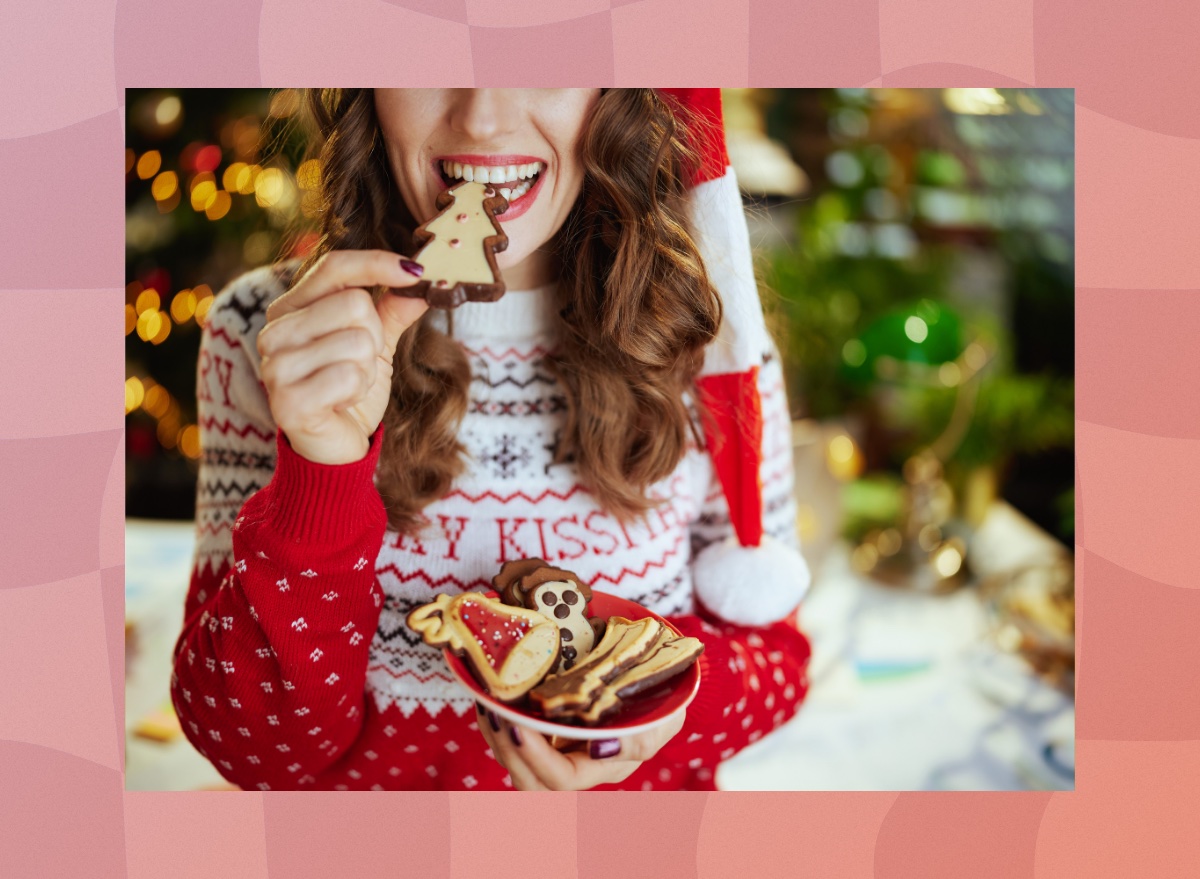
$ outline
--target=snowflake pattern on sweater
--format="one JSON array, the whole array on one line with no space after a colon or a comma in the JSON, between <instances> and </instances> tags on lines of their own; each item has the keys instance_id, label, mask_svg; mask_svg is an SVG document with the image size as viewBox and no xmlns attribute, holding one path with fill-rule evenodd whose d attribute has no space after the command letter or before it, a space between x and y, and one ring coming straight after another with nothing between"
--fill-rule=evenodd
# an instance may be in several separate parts
<instances>
[{"instance_id":1,"label":"snowflake pattern on sweater","mask_svg":"<svg viewBox=\"0 0 1200 879\"><path fill-rule=\"evenodd\" d=\"M204 334L196 378L203 451L197 493L197 550L171 691L188 737L231 781L249 789L502 788L512 784L479 735L471 698L451 677L440 652L424 644L404 623L409 610L440 592L490 588L491 575L507 560L535 555L575 571L593 587L644 604L705 642L704 682L683 731L620 787L639 789L713 788L716 765L790 718L806 689L808 642L789 622L754 631L699 617L691 587L691 560L701 548L732 533L726 506L707 453L692 446L673 474L650 491L663 503L637 524L622 523L597 504L570 463L553 463L567 402L544 358L555 342L551 289L511 292L497 303L467 304L453 314L453 335L468 356L472 377L460 438L468 451L468 468L446 496L424 509L425 525L415 536L391 532L373 480L381 431L363 461L337 467L313 464L296 455L276 432L261 382L255 340L270 302L288 288L294 265L258 269L231 283L215 300ZM760 374L765 422L763 482L766 531L795 546L789 418L778 360L770 357Z\"/></svg>"}]
</instances>

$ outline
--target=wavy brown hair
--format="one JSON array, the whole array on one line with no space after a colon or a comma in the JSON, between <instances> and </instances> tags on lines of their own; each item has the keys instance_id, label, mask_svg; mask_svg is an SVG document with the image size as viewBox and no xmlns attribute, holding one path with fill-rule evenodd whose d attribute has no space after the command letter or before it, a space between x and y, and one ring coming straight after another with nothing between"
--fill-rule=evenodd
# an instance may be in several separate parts
<instances>
[{"instance_id":1,"label":"wavy brown hair","mask_svg":"<svg viewBox=\"0 0 1200 879\"><path fill-rule=\"evenodd\" d=\"M687 227L683 205L695 156L675 112L651 89L608 89L597 99L581 137L580 156L585 172L581 194L554 242L560 267L558 343L547 361L565 388L568 408L555 462L574 461L582 481L603 507L625 521L653 506L646 489L675 470L697 428L684 401L702 364L704 347L716 336L722 309ZM466 465L457 432L467 407L470 372L462 347L434 326L429 311L401 339L396 352L391 402L384 416L385 436L376 480L393 529L411 533L423 523L422 508L447 493ZM414 223L392 181L371 89L308 90L304 106L313 129L310 152L321 160L321 223L319 240L300 268L297 279L323 254L332 250L378 248L409 254Z\"/></svg>"}]
</instances>

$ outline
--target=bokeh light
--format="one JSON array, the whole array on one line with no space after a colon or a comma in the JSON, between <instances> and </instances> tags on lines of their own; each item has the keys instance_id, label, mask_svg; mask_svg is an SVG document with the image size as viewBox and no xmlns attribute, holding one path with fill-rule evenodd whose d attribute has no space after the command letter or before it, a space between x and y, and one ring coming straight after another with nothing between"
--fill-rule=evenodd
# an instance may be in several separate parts
<instances>
[{"instance_id":1,"label":"bokeh light","mask_svg":"<svg viewBox=\"0 0 1200 879\"><path fill-rule=\"evenodd\" d=\"M143 154L137 161L137 174L139 178L144 180L152 177L157 174L162 164L162 158L160 153L156 150L150 150Z\"/></svg>"},{"instance_id":2,"label":"bokeh light","mask_svg":"<svg viewBox=\"0 0 1200 879\"><path fill-rule=\"evenodd\" d=\"M178 194L178 179L177 174L173 171L165 171L157 176L154 180L151 186L151 193L154 199L159 202L163 202Z\"/></svg>"},{"instance_id":3,"label":"bokeh light","mask_svg":"<svg viewBox=\"0 0 1200 879\"><path fill-rule=\"evenodd\" d=\"M143 384L137 377L131 376L125 381L125 410L127 414L141 406L145 395L145 389Z\"/></svg>"}]
</instances>

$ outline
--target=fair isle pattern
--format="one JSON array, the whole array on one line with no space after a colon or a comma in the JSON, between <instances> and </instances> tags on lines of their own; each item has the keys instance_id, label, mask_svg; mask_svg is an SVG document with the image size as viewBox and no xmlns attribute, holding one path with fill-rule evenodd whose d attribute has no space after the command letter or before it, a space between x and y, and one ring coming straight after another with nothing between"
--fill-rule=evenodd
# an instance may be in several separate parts
<instances>
[{"instance_id":1,"label":"fair isle pattern","mask_svg":"<svg viewBox=\"0 0 1200 879\"><path fill-rule=\"evenodd\" d=\"M396 731L421 729L420 741L407 741L402 752L410 763L428 759L426 740L440 742L439 761L425 762L419 785L399 762L382 786L473 786L444 778L478 741L471 698L451 677L440 652L424 644L404 623L409 611L441 592L490 589L492 576L504 561L533 555L572 570L595 588L633 600L675 619L705 641L710 696L720 699L720 673L740 683L721 709L746 715L745 735L757 738L789 716L803 693L807 647L795 632L763 632L776 648L762 653L762 675L746 663L746 630L716 629L695 618L690 561L697 550L732 533L724 498L705 450L692 446L673 474L651 489L661 504L637 524L622 523L602 509L581 483L573 463L553 464L566 406L563 390L544 360L554 341L551 290L511 292L497 303L467 304L453 314L453 337L464 347L471 369L469 404L459 433L469 456L468 469L445 497L425 508L425 527L415 536L384 530L377 552L338 548L335 562L325 549L288 568L296 544L271 531L253 497L278 474L280 452L262 384L255 341L269 303L288 287L292 266L251 272L218 294L202 345L199 375L203 454L198 484L197 555L187 613L200 612L191 637L212 642L232 638L235 630L251 639L237 659L227 650L181 647L173 695L194 741L221 769L229 768L213 755L231 728L217 710L255 705L278 752L269 756L295 786L351 786L371 775L358 768L336 784L305 766L338 761L339 753L380 754ZM766 417L763 476L766 531L795 545L789 421L778 360L768 352L760 383ZM199 694L207 672L224 682L248 661L262 668L255 688L237 695ZM705 758L692 754L693 770L659 786L708 785L715 763L733 752L728 745ZM497 787L505 779L473 763L467 776L480 786ZM268 755L253 753L254 772L266 779ZM232 726L239 738L257 737L252 723ZM759 700L771 702L770 712L760 704L756 726L749 711ZM207 734L197 712L210 717ZM304 751L308 759L280 757Z\"/></svg>"}]
</instances>

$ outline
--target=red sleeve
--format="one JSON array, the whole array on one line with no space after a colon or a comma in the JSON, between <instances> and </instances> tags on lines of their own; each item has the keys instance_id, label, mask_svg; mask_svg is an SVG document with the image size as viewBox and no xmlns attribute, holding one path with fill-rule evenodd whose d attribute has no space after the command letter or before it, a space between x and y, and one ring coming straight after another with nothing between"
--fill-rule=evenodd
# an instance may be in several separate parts
<instances>
[{"instance_id":1,"label":"red sleeve","mask_svg":"<svg viewBox=\"0 0 1200 879\"><path fill-rule=\"evenodd\" d=\"M363 724L366 667L370 642L381 612L382 594L375 579L375 564L386 525L386 512L372 481L383 435L380 429L363 461L337 466L314 464L296 454L280 432L277 442L278 460L272 481L246 501L232 530L233 564L222 580L189 614L177 644L171 697L189 740L231 781L245 788L266 790L308 784L356 740Z\"/></svg>"}]
</instances>

